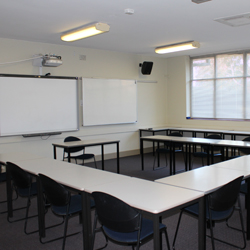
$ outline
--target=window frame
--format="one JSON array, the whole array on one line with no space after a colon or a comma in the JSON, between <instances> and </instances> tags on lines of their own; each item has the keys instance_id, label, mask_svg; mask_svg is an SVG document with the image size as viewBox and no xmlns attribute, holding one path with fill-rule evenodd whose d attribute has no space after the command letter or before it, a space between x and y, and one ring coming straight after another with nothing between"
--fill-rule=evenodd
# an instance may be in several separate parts
<instances>
[{"instance_id":1,"label":"window frame","mask_svg":"<svg viewBox=\"0 0 250 250\"><path fill-rule=\"evenodd\" d=\"M247 58L249 57L250 60L250 50L245 50L243 51L234 51L215 54L211 54L205 55L200 56L190 57L190 77L189 86L188 97L190 110L188 111L189 115L188 115L187 119L208 120L214 120L237 121L250 121L250 118L246 119L247 109L247 79L250 78L250 71L249 69L249 74L247 76L247 70L249 66L250 68L250 61L248 66L247 64ZM243 112L243 117L241 118L218 118L216 117L216 113L218 108L216 108L216 81L218 80L229 79L237 79L235 78L242 79L243 83L243 91L242 96L243 100L242 104ZM213 116L212 118L206 117L208 118L202 117L193 117L193 114L192 116L193 111L192 104L193 106L192 97L192 82L197 81L206 81L204 80L213 81ZM243 76L221 77L217 77L217 60L217 56L224 55L236 55L234 54L239 54L243 55ZM194 79L193 78L193 69L194 65L193 64L194 60L199 59L204 59L206 58L213 58L214 60L214 64L213 71L214 69L214 74L212 78Z\"/></svg>"}]
</instances>

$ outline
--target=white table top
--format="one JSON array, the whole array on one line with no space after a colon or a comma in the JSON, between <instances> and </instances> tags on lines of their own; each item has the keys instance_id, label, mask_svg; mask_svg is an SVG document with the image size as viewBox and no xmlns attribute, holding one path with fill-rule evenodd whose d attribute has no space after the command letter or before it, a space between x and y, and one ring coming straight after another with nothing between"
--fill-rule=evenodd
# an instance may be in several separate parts
<instances>
[{"instance_id":1,"label":"white table top","mask_svg":"<svg viewBox=\"0 0 250 250\"><path fill-rule=\"evenodd\" d=\"M32 174L37 175L41 173L50 177L60 183L69 187L82 191L84 191L86 187L115 181L119 181L124 179L131 178L127 176L101 170L79 165L47 158L41 159L35 159L23 161L11 161L28 172Z\"/></svg>"},{"instance_id":2,"label":"white table top","mask_svg":"<svg viewBox=\"0 0 250 250\"><path fill-rule=\"evenodd\" d=\"M195 191L162 184L151 181L141 179L137 178L129 178L118 181L95 186L91 186L85 189L90 193L97 191L104 192L114 196L122 200L132 206L145 211L156 214L163 212L178 206L194 200L199 198L203 196L203 192L199 192Z\"/></svg>"},{"instance_id":3,"label":"white table top","mask_svg":"<svg viewBox=\"0 0 250 250\"><path fill-rule=\"evenodd\" d=\"M212 129L193 128L175 127L171 127L165 126L167 127L152 127L150 130L149 128L139 129L142 130L154 131L169 130L174 130L190 132L205 133L203 132L212 133L220 133L232 135L250 135L250 131L238 131L231 129L226 130Z\"/></svg>"},{"instance_id":4,"label":"white table top","mask_svg":"<svg viewBox=\"0 0 250 250\"><path fill-rule=\"evenodd\" d=\"M227 133L225 132L231 133L234 131L230 130L226 130L210 129L194 128L187 128L179 127L181 128L176 127L178 128L169 128L170 131L171 129L174 130L184 131L197 132L205 132L210 133L208 132L215 133Z\"/></svg>"},{"instance_id":5,"label":"white table top","mask_svg":"<svg viewBox=\"0 0 250 250\"><path fill-rule=\"evenodd\" d=\"M44 159L34 159L23 161L17 161L13 162L25 170L33 174L43 173L62 184L80 191L85 191L91 193L94 191L99 191L106 192L123 200L132 206L145 211L153 213L159 213L194 200L203 196L203 193L186 189L175 187L154 182L131 177L91 168L84 166L69 163L56 160L43 158Z\"/></svg>"},{"instance_id":6,"label":"white table top","mask_svg":"<svg viewBox=\"0 0 250 250\"><path fill-rule=\"evenodd\" d=\"M162 135L156 135L152 136L148 136L142 137L140 138L146 140L158 141L171 141L187 143L203 144L207 144L216 143L214 142L218 141L217 143L222 140L218 140L206 138L188 137L169 136Z\"/></svg>"},{"instance_id":7,"label":"white table top","mask_svg":"<svg viewBox=\"0 0 250 250\"><path fill-rule=\"evenodd\" d=\"M212 165L199 168L186 172L171 176L155 180L156 182L175 186L204 192L206 194L211 192L240 176L244 175L247 172L243 170L228 169L226 168L213 167L216 165Z\"/></svg>"},{"instance_id":8,"label":"white table top","mask_svg":"<svg viewBox=\"0 0 250 250\"><path fill-rule=\"evenodd\" d=\"M234 170L243 171L245 178L250 177L250 155L247 155L243 156L233 159L221 162L211 165L213 167L228 169Z\"/></svg>"},{"instance_id":9,"label":"white table top","mask_svg":"<svg viewBox=\"0 0 250 250\"><path fill-rule=\"evenodd\" d=\"M91 140L82 140L78 141L64 142L56 143L52 143L52 145L60 147L72 147L79 146L94 145L105 144L112 143L116 143L120 141L118 140L101 139L93 139Z\"/></svg>"},{"instance_id":10,"label":"white table top","mask_svg":"<svg viewBox=\"0 0 250 250\"><path fill-rule=\"evenodd\" d=\"M14 152L10 153L1 153L0 156L0 162L6 163L7 161L11 162L19 160L18 161L33 159L37 159L44 158L44 157L37 155L26 152Z\"/></svg>"},{"instance_id":11,"label":"white table top","mask_svg":"<svg viewBox=\"0 0 250 250\"><path fill-rule=\"evenodd\" d=\"M160 135L157 135L153 136L148 136L142 137L140 138L145 140L160 141L170 141L187 143L200 144L208 144L216 146L220 146L239 147L250 147L250 142L244 141L229 140L204 138L190 137L182 137L168 136Z\"/></svg>"}]
</instances>

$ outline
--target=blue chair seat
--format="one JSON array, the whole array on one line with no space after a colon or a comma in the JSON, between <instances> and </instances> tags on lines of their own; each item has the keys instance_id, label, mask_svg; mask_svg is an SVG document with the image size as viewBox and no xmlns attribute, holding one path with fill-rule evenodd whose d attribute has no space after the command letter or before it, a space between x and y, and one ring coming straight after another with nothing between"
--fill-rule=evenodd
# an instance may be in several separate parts
<instances>
[{"instance_id":1,"label":"blue chair seat","mask_svg":"<svg viewBox=\"0 0 250 250\"><path fill-rule=\"evenodd\" d=\"M35 182L31 184L31 188L30 193L29 195L29 188L18 188L18 193L20 196L27 197L30 195L31 196L37 195L37 183Z\"/></svg>"},{"instance_id":2,"label":"blue chair seat","mask_svg":"<svg viewBox=\"0 0 250 250\"><path fill-rule=\"evenodd\" d=\"M203 158L207 157L207 152L194 152L193 155L194 157L198 157ZM221 156L221 153L214 153L213 155L214 157L219 156ZM211 156L211 153L208 154Z\"/></svg>"},{"instance_id":3,"label":"blue chair seat","mask_svg":"<svg viewBox=\"0 0 250 250\"><path fill-rule=\"evenodd\" d=\"M0 173L0 182L2 182L6 181L6 173L4 172L5 173Z\"/></svg>"},{"instance_id":4,"label":"blue chair seat","mask_svg":"<svg viewBox=\"0 0 250 250\"><path fill-rule=\"evenodd\" d=\"M240 188L240 192L244 194L247 194L247 183L245 182L243 183L242 183Z\"/></svg>"},{"instance_id":5,"label":"blue chair seat","mask_svg":"<svg viewBox=\"0 0 250 250\"><path fill-rule=\"evenodd\" d=\"M81 196L79 195L72 195L71 197L69 210L69 214L75 214L82 210L81 201ZM54 213L61 216L65 216L67 213L67 206L58 206L52 205L51 208ZM91 200L91 208L95 207L94 206L94 202L95 201Z\"/></svg>"},{"instance_id":6,"label":"blue chair seat","mask_svg":"<svg viewBox=\"0 0 250 250\"><path fill-rule=\"evenodd\" d=\"M84 154L74 157L74 156L70 158L73 158L78 159L85 160L89 159L94 158L94 154L88 154L84 153Z\"/></svg>"},{"instance_id":7,"label":"blue chair seat","mask_svg":"<svg viewBox=\"0 0 250 250\"><path fill-rule=\"evenodd\" d=\"M117 242L122 242L128 244L132 244L137 242L138 231L137 233L137 231L126 233L119 232L111 230L104 226L103 225L103 229L109 238L110 238ZM140 236L140 239L141 241L151 236L153 231L153 222L150 220L142 218L142 228ZM167 227L163 224L159 223L159 229L161 230Z\"/></svg>"},{"instance_id":8,"label":"blue chair seat","mask_svg":"<svg viewBox=\"0 0 250 250\"><path fill-rule=\"evenodd\" d=\"M165 148L160 148L155 150L157 151L155 152L160 153L168 153L171 151L169 149Z\"/></svg>"},{"instance_id":9,"label":"blue chair seat","mask_svg":"<svg viewBox=\"0 0 250 250\"><path fill-rule=\"evenodd\" d=\"M211 214L212 218L210 218L214 221L218 221L223 220L226 218L230 217L233 212L233 208L231 208L225 211L217 211L211 210ZM194 215L198 216L199 214L199 207L198 203L196 203L192 205L185 208L184 207L185 212L187 212ZM206 213L206 219L209 220L209 211L207 206Z\"/></svg>"}]
</instances>

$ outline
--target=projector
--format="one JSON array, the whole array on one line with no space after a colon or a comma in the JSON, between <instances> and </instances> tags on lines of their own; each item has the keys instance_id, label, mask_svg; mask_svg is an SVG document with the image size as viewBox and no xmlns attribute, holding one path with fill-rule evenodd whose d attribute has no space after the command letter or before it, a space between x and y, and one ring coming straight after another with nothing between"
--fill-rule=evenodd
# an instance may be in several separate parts
<instances>
[{"instance_id":1,"label":"projector","mask_svg":"<svg viewBox=\"0 0 250 250\"><path fill-rule=\"evenodd\" d=\"M62 65L62 63L61 56L57 56L53 55L54 56L45 55L43 58L42 65L46 67L56 67Z\"/></svg>"}]
</instances>

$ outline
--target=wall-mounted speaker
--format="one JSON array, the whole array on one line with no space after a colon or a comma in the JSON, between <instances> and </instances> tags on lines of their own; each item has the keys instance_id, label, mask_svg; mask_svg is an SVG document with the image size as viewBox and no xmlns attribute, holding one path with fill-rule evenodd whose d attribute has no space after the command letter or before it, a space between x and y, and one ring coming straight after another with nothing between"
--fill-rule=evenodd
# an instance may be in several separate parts
<instances>
[{"instance_id":1,"label":"wall-mounted speaker","mask_svg":"<svg viewBox=\"0 0 250 250\"><path fill-rule=\"evenodd\" d=\"M145 61L141 64L140 62L139 66L141 67L141 73L144 75L150 75L151 73L152 68L153 66L153 62Z\"/></svg>"}]
</instances>

